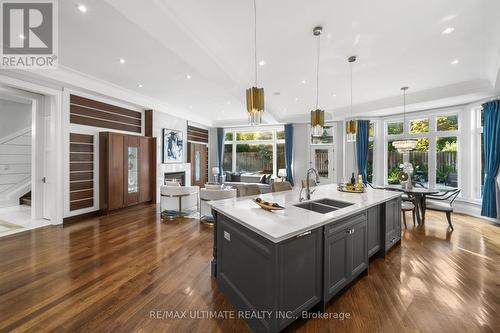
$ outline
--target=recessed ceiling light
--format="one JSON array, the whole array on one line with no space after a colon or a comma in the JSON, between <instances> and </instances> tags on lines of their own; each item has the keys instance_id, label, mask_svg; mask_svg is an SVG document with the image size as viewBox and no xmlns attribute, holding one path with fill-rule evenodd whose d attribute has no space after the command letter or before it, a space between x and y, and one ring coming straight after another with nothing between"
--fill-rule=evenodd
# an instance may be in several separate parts
<instances>
[{"instance_id":1,"label":"recessed ceiling light","mask_svg":"<svg viewBox=\"0 0 500 333\"><path fill-rule=\"evenodd\" d=\"M144 86L142 84L138 84L138 87L141 88Z\"/></svg>"},{"instance_id":2,"label":"recessed ceiling light","mask_svg":"<svg viewBox=\"0 0 500 333\"><path fill-rule=\"evenodd\" d=\"M231 103L231 101L226 101L226 105L230 105Z\"/></svg>"},{"instance_id":3,"label":"recessed ceiling light","mask_svg":"<svg viewBox=\"0 0 500 333\"><path fill-rule=\"evenodd\" d=\"M125 59L121 58L119 60L120 64L124 64L125 63Z\"/></svg>"},{"instance_id":4,"label":"recessed ceiling light","mask_svg":"<svg viewBox=\"0 0 500 333\"><path fill-rule=\"evenodd\" d=\"M301 82L302 84L306 84L306 80L302 80Z\"/></svg>"},{"instance_id":5,"label":"recessed ceiling light","mask_svg":"<svg viewBox=\"0 0 500 333\"><path fill-rule=\"evenodd\" d=\"M445 28L442 32L442 34L452 34L450 33L454 32L455 28L451 27L449 27Z\"/></svg>"},{"instance_id":6,"label":"recessed ceiling light","mask_svg":"<svg viewBox=\"0 0 500 333\"><path fill-rule=\"evenodd\" d=\"M334 93L331 95L334 97L338 96Z\"/></svg>"},{"instance_id":7,"label":"recessed ceiling light","mask_svg":"<svg viewBox=\"0 0 500 333\"><path fill-rule=\"evenodd\" d=\"M262 66L264 66L266 64L265 60L261 60L260 62L259 60L259 65Z\"/></svg>"},{"instance_id":8,"label":"recessed ceiling light","mask_svg":"<svg viewBox=\"0 0 500 333\"><path fill-rule=\"evenodd\" d=\"M87 12L87 7L85 5L81 4L77 4L77 8L80 12L85 13Z\"/></svg>"},{"instance_id":9,"label":"recessed ceiling light","mask_svg":"<svg viewBox=\"0 0 500 333\"><path fill-rule=\"evenodd\" d=\"M189 74L187 74L186 77L186 79L190 80L191 79L191 75Z\"/></svg>"},{"instance_id":10,"label":"recessed ceiling light","mask_svg":"<svg viewBox=\"0 0 500 333\"><path fill-rule=\"evenodd\" d=\"M459 61L460 60L456 59L454 60L449 64L454 65L455 65L459 63Z\"/></svg>"}]
</instances>

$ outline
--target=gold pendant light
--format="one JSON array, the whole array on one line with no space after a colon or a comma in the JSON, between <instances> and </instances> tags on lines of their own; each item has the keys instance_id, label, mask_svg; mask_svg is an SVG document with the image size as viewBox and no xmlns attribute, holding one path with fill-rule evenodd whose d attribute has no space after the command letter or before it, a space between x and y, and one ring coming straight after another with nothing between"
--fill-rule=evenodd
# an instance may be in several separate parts
<instances>
[{"instance_id":1,"label":"gold pendant light","mask_svg":"<svg viewBox=\"0 0 500 333\"><path fill-rule=\"evenodd\" d=\"M405 130L404 132L404 128L406 124L406 92L408 89L408 87L402 87L401 89L403 92L403 97L404 97L403 101L404 103L403 124L404 140L401 140L393 141L392 145L395 148L401 153L407 153L415 149L417 145L417 140L412 140L407 139L407 136Z\"/></svg>"},{"instance_id":2,"label":"gold pendant light","mask_svg":"<svg viewBox=\"0 0 500 333\"><path fill-rule=\"evenodd\" d=\"M254 46L255 86L252 87L246 90L246 99L248 115L248 125L260 125L262 122L262 115L264 111L264 88L258 88L257 81L258 78L257 73L257 13L256 0L254 0Z\"/></svg>"},{"instance_id":3,"label":"gold pendant light","mask_svg":"<svg viewBox=\"0 0 500 333\"><path fill-rule=\"evenodd\" d=\"M350 65L350 106L351 119L346 122L346 141L349 142L355 142L356 140L357 126L357 122L353 118L353 88L352 67L353 63L356 61L357 57L355 56L351 56L347 59Z\"/></svg>"},{"instance_id":4,"label":"gold pendant light","mask_svg":"<svg viewBox=\"0 0 500 333\"><path fill-rule=\"evenodd\" d=\"M310 112L311 114L311 135L317 137L323 136L324 120L324 110L319 109L319 76L320 54L320 36L322 32L322 26L318 26L313 29L313 35L318 38L317 49L317 72L316 89L316 109Z\"/></svg>"}]
</instances>

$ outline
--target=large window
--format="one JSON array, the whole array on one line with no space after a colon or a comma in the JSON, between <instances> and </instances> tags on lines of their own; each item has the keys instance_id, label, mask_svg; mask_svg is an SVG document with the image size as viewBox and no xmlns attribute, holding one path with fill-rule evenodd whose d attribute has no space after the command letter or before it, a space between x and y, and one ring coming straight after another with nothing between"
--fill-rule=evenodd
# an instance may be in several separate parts
<instances>
[{"instance_id":1,"label":"large window","mask_svg":"<svg viewBox=\"0 0 500 333\"><path fill-rule=\"evenodd\" d=\"M396 184L399 182L397 178L398 172L399 172L400 164L403 163L403 154L399 153L393 145L393 140L387 142L387 161L388 169L387 178L389 184Z\"/></svg>"},{"instance_id":2,"label":"large window","mask_svg":"<svg viewBox=\"0 0 500 333\"><path fill-rule=\"evenodd\" d=\"M439 184L454 187L458 187L457 159L458 146L457 143L457 137L437 137L436 140L436 184Z\"/></svg>"},{"instance_id":3,"label":"large window","mask_svg":"<svg viewBox=\"0 0 500 333\"><path fill-rule=\"evenodd\" d=\"M255 131L238 129L234 130L227 130L225 138L224 170L229 171L255 175L272 174L277 175L278 170L285 168L285 163L284 132L283 127L277 127L275 128L266 128Z\"/></svg>"},{"instance_id":4,"label":"large window","mask_svg":"<svg viewBox=\"0 0 500 333\"><path fill-rule=\"evenodd\" d=\"M445 185L454 187L458 187L458 146L459 123L458 114L454 113L450 114L434 114L417 117L409 119L405 124L399 120L391 120L386 122L387 164L387 183L400 183L397 179L397 174L399 170L399 164L407 160L413 165L413 180L425 186L438 186ZM417 145L415 149L404 155L396 151L392 145L393 141L405 139L403 138L417 140Z\"/></svg>"}]
</instances>

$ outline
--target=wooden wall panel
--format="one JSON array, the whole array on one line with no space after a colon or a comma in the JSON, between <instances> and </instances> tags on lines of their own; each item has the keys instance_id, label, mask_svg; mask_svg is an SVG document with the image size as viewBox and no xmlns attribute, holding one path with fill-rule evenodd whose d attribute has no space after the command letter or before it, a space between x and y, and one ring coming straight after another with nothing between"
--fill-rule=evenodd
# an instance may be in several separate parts
<instances>
[{"instance_id":1,"label":"wooden wall panel","mask_svg":"<svg viewBox=\"0 0 500 333\"><path fill-rule=\"evenodd\" d=\"M208 143L208 130L192 126L188 124L187 131L187 137L188 141L191 141L203 143Z\"/></svg>"},{"instance_id":2,"label":"wooden wall panel","mask_svg":"<svg viewBox=\"0 0 500 333\"><path fill-rule=\"evenodd\" d=\"M70 95L70 122L76 124L98 127L110 129L120 130L137 133L141 133L142 127L142 113L124 108L105 103L74 95Z\"/></svg>"},{"instance_id":3,"label":"wooden wall panel","mask_svg":"<svg viewBox=\"0 0 500 333\"><path fill-rule=\"evenodd\" d=\"M77 210L94 206L94 201L93 197L94 193L94 163L94 137L90 135L75 133L70 133L70 211Z\"/></svg>"}]
</instances>

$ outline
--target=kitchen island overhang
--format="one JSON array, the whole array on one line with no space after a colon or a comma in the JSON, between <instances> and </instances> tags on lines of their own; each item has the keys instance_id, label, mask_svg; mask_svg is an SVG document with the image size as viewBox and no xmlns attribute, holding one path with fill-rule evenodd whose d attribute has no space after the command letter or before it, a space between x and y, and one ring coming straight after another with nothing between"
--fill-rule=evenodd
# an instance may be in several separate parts
<instances>
[{"instance_id":1,"label":"kitchen island overhang","mask_svg":"<svg viewBox=\"0 0 500 333\"><path fill-rule=\"evenodd\" d=\"M268 318L251 318L246 320L253 331L279 332L300 316L301 312L316 308L323 310L327 302L362 273L367 273L369 256L384 256L385 252L400 241L400 216L401 198L399 192L369 189L364 194L340 193L335 185L317 186L312 200L331 199L352 204L346 207L324 214L298 207L299 190L259 195L264 200L278 203L286 209L270 213L260 208L252 201L253 197L239 198L218 201L211 203L216 223L214 230L214 257L212 263L212 272L221 290L237 310L255 312L268 311L273 314Z\"/></svg>"}]
</instances>

